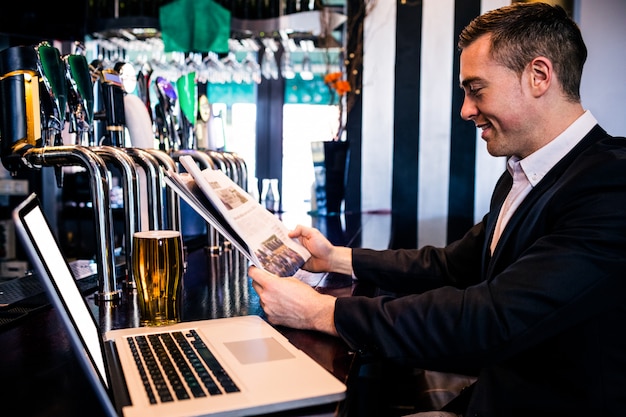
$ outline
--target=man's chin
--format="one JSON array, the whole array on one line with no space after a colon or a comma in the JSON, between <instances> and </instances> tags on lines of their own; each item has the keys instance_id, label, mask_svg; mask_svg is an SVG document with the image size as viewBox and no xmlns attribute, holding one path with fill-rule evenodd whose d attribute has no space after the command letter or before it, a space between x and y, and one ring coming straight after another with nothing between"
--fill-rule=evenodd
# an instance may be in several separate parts
<instances>
[{"instance_id":1,"label":"man's chin","mask_svg":"<svg viewBox=\"0 0 626 417\"><path fill-rule=\"evenodd\" d=\"M490 142L487 142L487 146L486 147L487 151L491 156L496 157L508 156L503 150L493 145L490 146Z\"/></svg>"}]
</instances>

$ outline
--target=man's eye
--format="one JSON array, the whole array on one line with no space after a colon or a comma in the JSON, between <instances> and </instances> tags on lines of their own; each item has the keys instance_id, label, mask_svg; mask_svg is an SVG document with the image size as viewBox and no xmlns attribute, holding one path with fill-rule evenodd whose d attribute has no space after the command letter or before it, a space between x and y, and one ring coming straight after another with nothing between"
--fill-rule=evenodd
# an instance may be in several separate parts
<instances>
[{"instance_id":1,"label":"man's eye","mask_svg":"<svg viewBox=\"0 0 626 417\"><path fill-rule=\"evenodd\" d=\"M469 94L473 96L477 96L478 95L482 88L476 87L470 87L469 90Z\"/></svg>"}]
</instances>

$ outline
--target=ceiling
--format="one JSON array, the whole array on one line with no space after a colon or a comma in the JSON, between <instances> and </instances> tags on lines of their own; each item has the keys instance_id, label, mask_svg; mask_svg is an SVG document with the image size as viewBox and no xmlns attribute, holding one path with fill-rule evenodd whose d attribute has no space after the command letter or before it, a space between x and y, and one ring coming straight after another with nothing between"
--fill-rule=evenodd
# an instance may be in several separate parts
<instances>
[{"instance_id":1,"label":"ceiling","mask_svg":"<svg viewBox=\"0 0 626 417\"><path fill-rule=\"evenodd\" d=\"M30 40L34 43L40 40L81 41L88 35L95 33L105 33L122 29L133 29L135 36L154 36L154 29L158 30L159 24L158 15L159 7L173 1L171 0L69 0L62 3L58 2L39 2L35 5L31 2L20 1L11 3L11 12L6 10L0 14L0 34L26 41ZM323 4L335 10L343 11L346 0L323 0ZM222 0L213 0L219 4Z\"/></svg>"}]
</instances>

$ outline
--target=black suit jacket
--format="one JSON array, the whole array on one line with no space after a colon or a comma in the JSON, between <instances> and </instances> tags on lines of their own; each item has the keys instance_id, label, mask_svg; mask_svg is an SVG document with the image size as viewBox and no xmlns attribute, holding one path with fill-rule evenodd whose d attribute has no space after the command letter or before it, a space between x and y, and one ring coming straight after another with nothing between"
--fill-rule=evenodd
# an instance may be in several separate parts
<instances>
[{"instance_id":1,"label":"black suit jacket","mask_svg":"<svg viewBox=\"0 0 626 417\"><path fill-rule=\"evenodd\" d=\"M498 212L511 186L511 177L506 171L496 185L488 214L461 239L443 248L425 247L418 250L353 250L353 268L358 279L406 296L354 297L339 298L336 303L335 322L339 334L352 348L390 359L407 360L424 369L467 373L476 370L478 376L465 416L503 417L508 416L626 416L626 139L611 137L597 125L531 191L509 221L492 256L489 247Z\"/></svg>"}]
</instances>

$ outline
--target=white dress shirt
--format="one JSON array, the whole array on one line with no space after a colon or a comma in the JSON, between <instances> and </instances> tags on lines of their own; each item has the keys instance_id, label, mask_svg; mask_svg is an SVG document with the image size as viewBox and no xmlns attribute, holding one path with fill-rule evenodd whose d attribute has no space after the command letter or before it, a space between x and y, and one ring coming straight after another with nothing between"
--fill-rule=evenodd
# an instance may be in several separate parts
<instances>
[{"instance_id":1,"label":"white dress shirt","mask_svg":"<svg viewBox=\"0 0 626 417\"><path fill-rule=\"evenodd\" d=\"M569 127L553 140L533 153L522 159L512 156L507 162L507 169L513 177L513 185L500 211L491 243L490 249L493 254L500 236L506 225L515 211L527 195L554 165L564 157L598 122L588 109L573 123Z\"/></svg>"}]
</instances>

